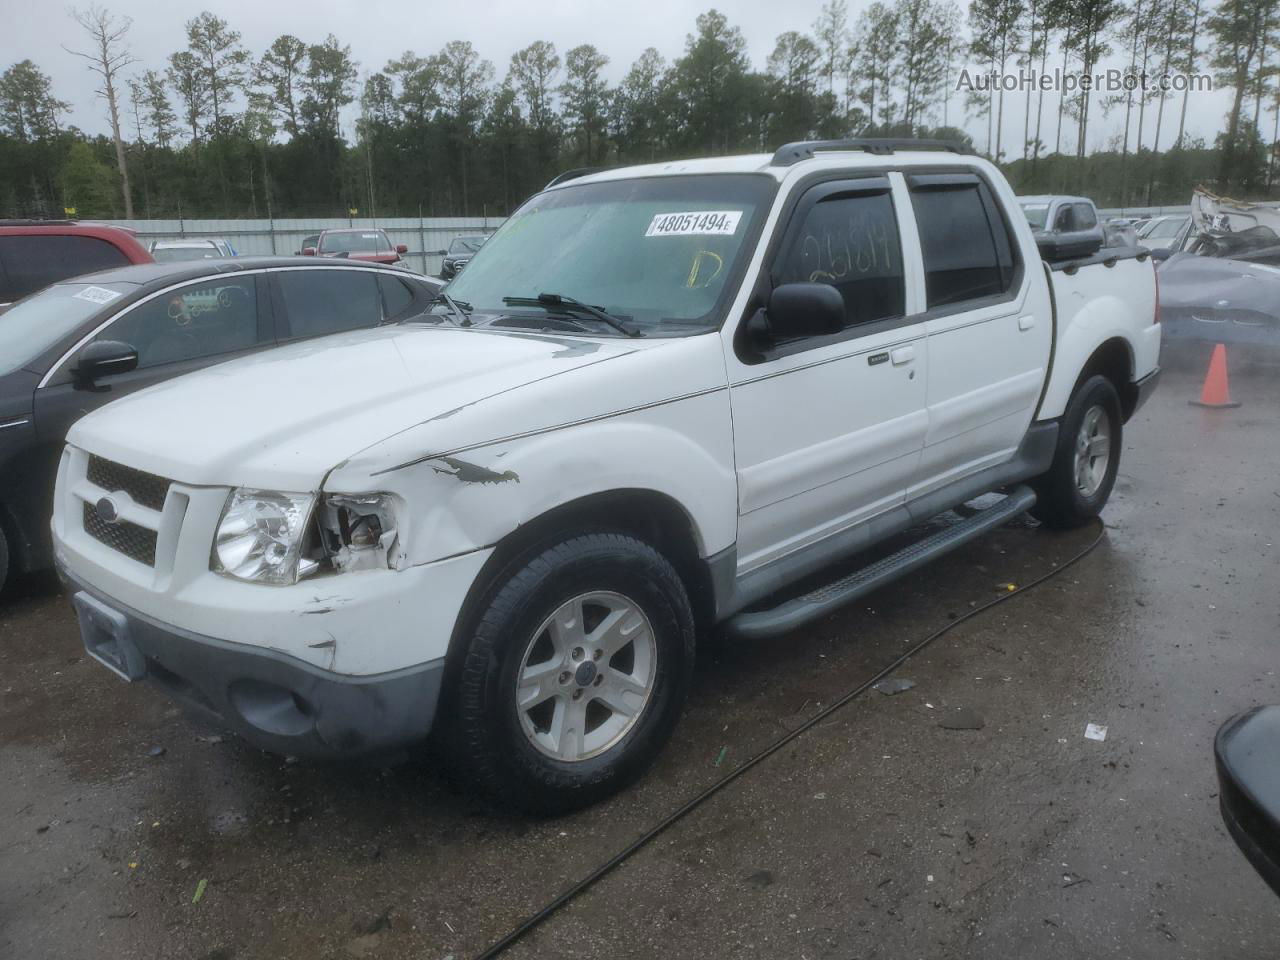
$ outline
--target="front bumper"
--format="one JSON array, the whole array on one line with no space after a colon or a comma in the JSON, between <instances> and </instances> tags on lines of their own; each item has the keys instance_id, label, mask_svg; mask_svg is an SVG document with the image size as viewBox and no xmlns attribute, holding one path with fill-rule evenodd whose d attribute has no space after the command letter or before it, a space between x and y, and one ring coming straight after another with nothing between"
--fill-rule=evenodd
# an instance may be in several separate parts
<instances>
[{"instance_id":1,"label":"front bumper","mask_svg":"<svg viewBox=\"0 0 1280 960\"><path fill-rule=\"evenodd\" d=\"M239 733L252 743L277 753L321 757L357 756L390 751L425 739L430 732L442 684L443 658L386 673L353 677L328 671L275 650L228 642L161 623L92 589L59 564L59 574L72 590L83 639L90 655L127 680L150 682L193 711Z\"/></svg>"}]
</instances>

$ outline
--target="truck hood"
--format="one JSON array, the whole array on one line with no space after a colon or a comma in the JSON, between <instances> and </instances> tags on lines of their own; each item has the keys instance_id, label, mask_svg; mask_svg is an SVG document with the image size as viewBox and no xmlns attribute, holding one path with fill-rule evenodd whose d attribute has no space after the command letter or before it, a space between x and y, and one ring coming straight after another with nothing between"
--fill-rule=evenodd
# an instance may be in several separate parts
<instances>
[{"instance_id":1,"label":"truck hood","mask_svg":"<svg viewBox=\"0 0 1280 960\"><path fill-rule=\"evenodd\" d=\"M443 421L489 398L585 367L615 360L662 343L550 336L476 329L407 325L337 335L262 352L202 370L119 399L78 421L68 434L68 442L104 457L187 484L249 486L298 491L318 489L329 470L356 453L408 429L436 419ZM477 442L501 435L503 425L480 422Z\"/></svg>"}]
</instances>

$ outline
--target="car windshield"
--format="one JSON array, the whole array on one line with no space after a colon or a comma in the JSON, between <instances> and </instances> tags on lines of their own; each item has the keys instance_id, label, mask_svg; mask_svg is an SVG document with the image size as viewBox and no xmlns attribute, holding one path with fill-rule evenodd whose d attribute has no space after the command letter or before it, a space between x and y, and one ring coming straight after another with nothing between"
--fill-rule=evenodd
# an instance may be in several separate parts
<instances>
[{"instance_id":1,"label":"car windshield","mask_svg":"<svg viewBox=\"0 0 1280 960\"><path fill-rule=\"evenodd\" d=\"M152 252L153 258L158 262L164 263L221 258L221 253L215 246L164 247L155 248Z\"/></svg>"},{"instance_id":2,"label":"car windshield","mask_svg":"<svg viewBox=\"0 0 1280 960\"><path fill-rule=\"evenodd\" d=\"M657 329L663 323L706 328L719 324L717 314L736 268L748 253L776 189L776 181L762 174L674 176L608 181L554 189L532 198L505 222L446 289L452 298L478 312L542 313L541 307L506 306L503 298L535 298L544 293L571 297L641 325L646 336L680 332Z\"/></svg>"},{"instance_id":3,"label":"car windshield","mask_svg":"<svg viewBox=\"0 0 1280 960\"><path fill-rule=\"evenodd\" d=\"M455 238L450 245L448 253L452 255L477 252L483 243L488 239L487 236L479 236L475 237L463 237Z\"/></svg>"},{"instance_id":4,"label":"car windshield","mask_svg":"<svg viewBox=\"0 0 1280 960\"><path fill-rule=\"evenodd\" d=\"M376 252L387 247L388 243L384 239L379 231L351 231L330 233L322 235L320 242L320 252L325 253L354 252Z\"/></svg>"},{"instance_id":5,"label":"car windshield","mask_svg":"<svg viewBox=\"0 0 1280 960\"><path fill-rule=\"evenodd\" d=\"M53 285L24 299L0 316L0 375L5 375L29 363L60 340L72 333L95 313L134 289L134 284L117 282L93 283L72 282Z\"/></svg>"},{"instance_id":6,"label":"car windshield","mask_svg":"<svg viewBox=\"0 0 1280 960\"><path fill-rule=\"evenodd\" d=\"M1021 204L1022 210L1027 220L1033 229L1040 230L1045 228L1046 223L1049 210L1049 204L1045 203L1035 203L1033 204Z\"/></svg>"}]
</instances>

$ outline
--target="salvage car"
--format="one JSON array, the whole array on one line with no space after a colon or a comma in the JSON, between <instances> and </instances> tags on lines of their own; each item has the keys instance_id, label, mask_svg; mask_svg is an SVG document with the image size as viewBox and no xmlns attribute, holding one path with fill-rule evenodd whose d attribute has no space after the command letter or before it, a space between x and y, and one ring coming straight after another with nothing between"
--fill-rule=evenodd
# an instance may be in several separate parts
<instances>
[{"instance_id":1,"label":"salvage car","mask_svg":"<svg viewBox=\"0 0 1280 960\"><path fill-rule=\"evenodd\" d=\"M305 265L288 258L237 258L120 268L56 284L20 302L0 318L0 588L10 574L46 569L53 564L49 531L53 482L67 429L83 414L135 390L195 370L281 344L360 327L370 327L426 309L440 283L398 271L328 260Z\"/></svg>"},{"instance_id":2,"label":"salvage car","mask_svg":"<svg viewBox=\"0 0 1280 960\"><path fill-rule=\"evenodd\" d=\"M1280 238L1271 225L1259 224L1236 231L1214 229L1201 232L1190 240L1186 246L1187 252L1203 257L1276 265L1280 265Z\"/></svg>"},{"instance_id":3,"label":"salvage car","mask_svg":"<svg viewBox=\"0 0 1280 960\"><path fill-rule=\"evenodd\" d=\"M560 178L517 210L445 289L432 313L401 324L277 350L131 395L74 425L58 471L54 529L58 565L70 588L88 653L127 681L146 681L269 750L332 757L402 750L434 733L459 770L506 805L552 813L594 802L640 776L670 736L687 697L698 635L716 626L738 642L786 634L1028 510L1051 527L1074 527L1094 519L1107 503L1121 458L1123 427L1156 384L1160 338L1153 264L1141 248L1044 265L1017 199L997 167L952 144L862 140L787 144L774 154L671 162ZM1005 493L960 522L851 573L849 558L942 512L995 490Z\"/></svg>"},{"instance_id":4,"label":"salvage car","mask_svg":"<svg viewBox=\"0 0 1280 960\"><path fill-rule=\"evenodd\" d=\"M392 244L385 231L377 228L327 229L320 233L314 247L303 247L302 254L309 256L334 257L386 264L399 264L409 248L404 244Z\"/></svg>"}]
</instances>

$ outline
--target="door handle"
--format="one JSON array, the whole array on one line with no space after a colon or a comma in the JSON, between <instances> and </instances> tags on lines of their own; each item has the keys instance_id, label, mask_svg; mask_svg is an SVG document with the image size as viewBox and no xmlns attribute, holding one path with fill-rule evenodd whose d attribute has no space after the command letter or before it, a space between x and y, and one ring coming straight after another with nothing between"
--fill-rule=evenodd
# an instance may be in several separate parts
<instances>
[{"instance_id":1,"label":"door handle","mask_svg":"<svg viewBox=\"0 0 1280 960\"><path fill-rule=\"evenodd\" d=\"M1035 317L1032 315L1026 315L1018 318L1018 327L1020 331L1025 331L1031 329L1035 324Z\"/></svg>"},{"instance_id":2,"label":"door handle","mask_svg":"<svg viewBox=\"0 0 1280 960\"><path fill-rule=\"evenodd\" d=\"M913 346L904 346L893 350L891 353L891 360L894 366L907 364L914 359L915 354Z\"/></svg>"}]
</instances>

